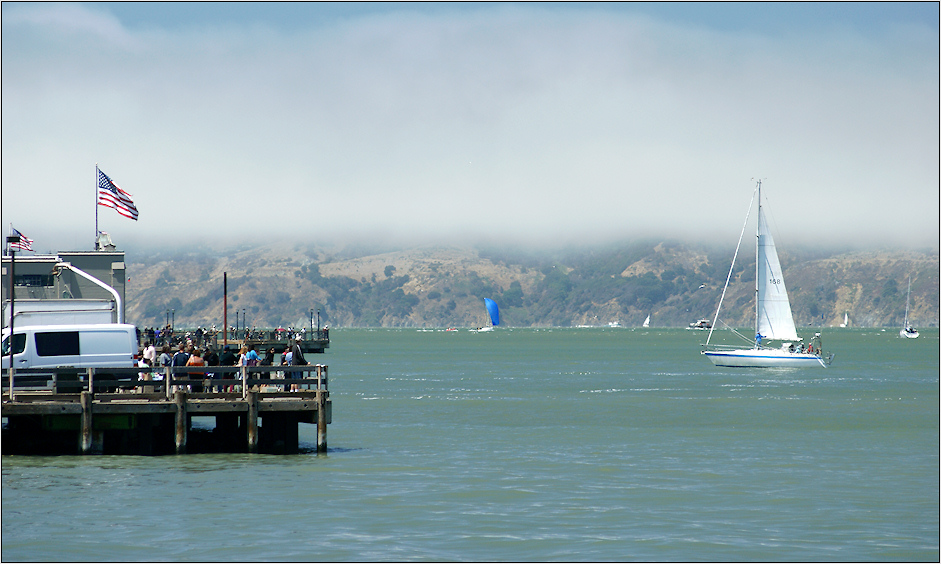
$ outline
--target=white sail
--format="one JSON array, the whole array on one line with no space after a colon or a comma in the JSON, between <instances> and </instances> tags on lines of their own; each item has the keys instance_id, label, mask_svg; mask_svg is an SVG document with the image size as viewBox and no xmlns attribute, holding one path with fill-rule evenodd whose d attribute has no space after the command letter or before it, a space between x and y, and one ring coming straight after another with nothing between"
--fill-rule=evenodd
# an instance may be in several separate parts
<instances>
[{"instance_id":1,"label":"white sail","mask_svg":"<svg viewBox=\"0 0 941 564\"><path fill-rule=\"evenodd\" d=\"M650 320L650 315L648 315L643 323L643 327L647 328L648 326L649 328Z\"/></svg>"},{"instance_id":2,"label":"white sail","mask_svg":"<svg viewBox=\"0 0 941 564\"><path fill-rule=\"evenodd\" d=\"M909 322L908 318L910 299L911 281L911 277L909 277L905 316L903 327L899 336L913 339L918 337L919 335L918 331L913 328Z\"/></svg>"},{"instance_id":3,"label":"white sail","mask_svg":"<svg viewBox=\"0 0 941 564\"><path fill-rule=\"evenodd\" d=\"M758 261L757 274L758 300L757 331L763 339L780 340L799 340L796 330L779 261L763 208L759 206L758 223Z\"/></svg>"}]
</instances>

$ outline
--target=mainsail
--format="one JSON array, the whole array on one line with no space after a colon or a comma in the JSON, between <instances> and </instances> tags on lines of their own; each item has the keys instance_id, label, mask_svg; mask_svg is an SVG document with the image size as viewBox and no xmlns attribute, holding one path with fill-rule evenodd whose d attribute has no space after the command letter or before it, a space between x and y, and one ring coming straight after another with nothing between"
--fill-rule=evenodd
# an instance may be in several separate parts
<instances>
[{"instance_id":1,"label":"mainsail","mask_svg":"<svg viewBox=\"0 0 941 564\"><path fill-rule=\"evenodd\" d=\"M759 206L758 222L757 273L757 332L762 339L783 340L799 340L796 330L779 261L763 208Z\"/></svg>"}]
</instances>

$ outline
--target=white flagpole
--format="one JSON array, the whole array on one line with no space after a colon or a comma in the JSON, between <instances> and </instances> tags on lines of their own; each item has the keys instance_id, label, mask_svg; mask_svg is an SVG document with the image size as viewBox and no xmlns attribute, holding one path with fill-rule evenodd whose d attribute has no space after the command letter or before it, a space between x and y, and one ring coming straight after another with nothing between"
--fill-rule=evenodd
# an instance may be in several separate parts
<instances>
[{"instance_id":1,"label":"white flagpole","mask_svg":"<svg viewBox=\"0 0 941 564\"><path fill-rule=\"evenodd\" d=\"M95 185L95 219L96 233L95 237L94 250L98 250L98 206L98 194L99 172L98 165L96 162Z\"/></svg>"}]
</instances>

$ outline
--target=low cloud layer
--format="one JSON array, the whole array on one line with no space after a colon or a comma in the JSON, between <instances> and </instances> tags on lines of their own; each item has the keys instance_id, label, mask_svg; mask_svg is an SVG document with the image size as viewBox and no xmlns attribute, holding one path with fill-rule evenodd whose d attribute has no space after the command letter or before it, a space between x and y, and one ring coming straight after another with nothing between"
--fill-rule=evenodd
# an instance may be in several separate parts
<instances>
[{"instance_id":1,"label":"low cloud layer","mask_svg":"<svg viewBox=\"0 0 941 564\"><path fill-rule=\"evenodd\" d=\"M3 5L2 219L50 248L90 246L94 230L95 163L133 196L141 215L136 223L100 207L100 227L120 241L277 239L284 238L403 237L430 241L479 236L524 243L646 236L735 240L757 177L763 178L780 239L837 243L937 245L939 228L939 75L937 19L864 31L838 26L770 33L729 30L626 11L540 5L489 5L477 10L387 10L319 20L312 4L310 22L282 26L249 18L182 25L124 23L104 5Z\"/></svg>"}]
</instances>

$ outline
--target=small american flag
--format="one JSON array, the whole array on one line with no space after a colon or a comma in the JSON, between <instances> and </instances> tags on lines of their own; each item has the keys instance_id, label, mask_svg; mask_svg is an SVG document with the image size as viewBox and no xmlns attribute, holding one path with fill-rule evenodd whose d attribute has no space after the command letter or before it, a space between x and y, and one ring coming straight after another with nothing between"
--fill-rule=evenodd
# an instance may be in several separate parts
<instances>
[{"instance_id":1,"label":"small american flag","mask_svg":"<svg viewBox=\"0 0 941 564\"><path fill-rule=\"evenodd\" d=\"M31 251L33 250L31 246L33 240L28 238L20 232L13 227L13 236L19 236L19 242L10 244L10 249L17 249L25 251Z\"/></svg>"},{"instance_id":2,"label":"small american flag","mask_svg":"<svg viewBox=\"0 0 941 564\"><path fill-rule=\"evenodd\" d=\"M120 188L104 173L98 169L98 205L114 208L119 214L137 221L138 217L138 211L132 200L131 195Z\"/></svg>"}]
</instances>

